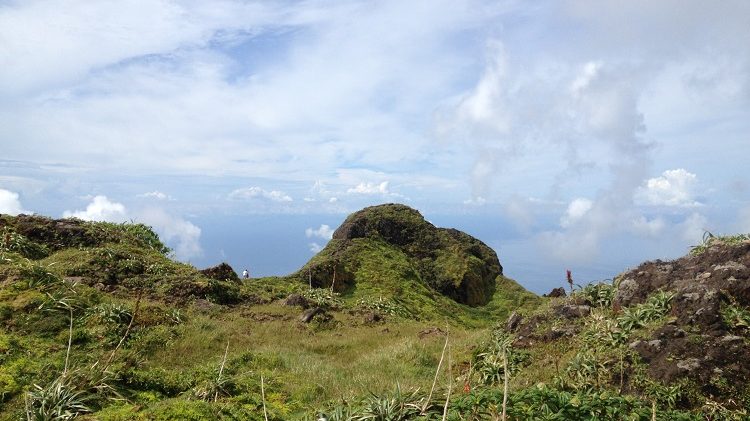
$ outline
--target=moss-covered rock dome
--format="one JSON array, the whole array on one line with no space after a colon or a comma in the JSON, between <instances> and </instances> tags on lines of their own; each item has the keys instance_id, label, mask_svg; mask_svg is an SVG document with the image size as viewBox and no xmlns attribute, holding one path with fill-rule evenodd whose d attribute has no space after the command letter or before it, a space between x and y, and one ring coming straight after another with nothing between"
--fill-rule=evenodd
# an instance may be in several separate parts
<instances>
[{"instance_id":1,"label":"moss-covered rock dome","mask_svg":"<svg viewBox=\"0 0 750 421\"><path fill-rule=\"evenodd\" d=\"M335 232L330 243L296 274L308 280L314 287L332 287L339 292L352 288L375 287L379 285L400 285L397 289L413 283L450 297L460 303L476 306L488 303L495 291L497 277L502 275L502 267L495 252L481 241L456 229L437 228L429 222L416 210L401 204L384 204L363 209L350 215Z\"/></svg>"}]
</instances>

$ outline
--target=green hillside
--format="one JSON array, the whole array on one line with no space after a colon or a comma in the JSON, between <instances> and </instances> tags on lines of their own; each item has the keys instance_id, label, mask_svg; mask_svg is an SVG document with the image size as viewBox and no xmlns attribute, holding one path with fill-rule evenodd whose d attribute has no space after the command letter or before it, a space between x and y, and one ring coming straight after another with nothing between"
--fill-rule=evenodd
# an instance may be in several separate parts
<instances>
[{"instance_id":1,"label":"green hillside","mask_svg":"<svg viewBox=\"0 0 750 421\"><path fill-rule=\"evenodd\" d=\"M54 412L98 419L261 419L264 400L269 420L302 418L337 401L390 391L397 382L404 388L429 388L441 354L445 332L449 330L455 358L469 359L472 346L486 336L489 328L517 308L533 308L539 299L509 279L496 275L485 305L471 307L445 295L425 280L406 255L381 240L354 240L350 255L357 254L356 287L313 285L299 273L290 277L253 279L243 282L224 268L202 271L170 259L167 249L149 228L138 224L92 223L73 219L57 220L36 216L0 217L0 322L4 328L0 338L0 419L24 418L27 410L36 419L51 419ZM315 314L307 323L299 318L312 309ZM326 256L327 250L305 267ZM260 376L264 377L262 394Z\"/></svg>"},{"instance_id":2,"label":"green hillside","mask_svg":"<svg viewBox=\"0 0 750 421\"><path fill-rule=\"evenodd\" d=\"M750 403L750 241L747 236L709 237L689 255L671 262L648 262L607 282L580 287L570 294L539 298L504 276L496 254L480 241L458 231L436 228L414 210L401 205L382 205L351 214L325 249L290 276L243 280L226 264L202 270L174 261L152 229L139 224L92 223L73 219L55 220L37 216L0 217L0 420L204 420L220 419L243 420L443 420L528 419L555 420L747 420Z\"/></svg>"}]
</instances>

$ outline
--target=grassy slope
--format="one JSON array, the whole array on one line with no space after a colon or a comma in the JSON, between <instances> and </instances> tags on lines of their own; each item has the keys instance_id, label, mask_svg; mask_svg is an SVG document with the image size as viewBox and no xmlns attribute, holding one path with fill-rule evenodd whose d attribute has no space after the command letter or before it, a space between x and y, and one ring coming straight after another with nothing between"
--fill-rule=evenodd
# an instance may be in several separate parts
<instances>
[{"instance_id":1,"label":"grassy slope","mask_svg":"<svg viewBox=\"0 0 750 421\"><path fill-rule=\"evenodd\" d=\"M93 412L84 418L107 420L146 419L263 419L262 377L269 420L300 419L333 405L338 412L352 411L362 416L393 404L404 420L416 417L405 403L431 404L428 419L440 419L449 377L453 388L447 419L487 419L497 415L501 407L502 349L506 349L512 374L508 409L511 419L651 419L651 399L657 402L657 419L704 419L700 413L670 410L670 399L682 391L652 383L630 391L634 395L620 396L616 363L627 349L627 341L611 344L602 334L604 325L621 317L602 307L587 318L564 320L559 317L543 317L535 330L540 334L551 329L578 327L569 339L539 343L523 349L507 345L508 334L492 327L503 323L513 309L527 316L549 315L552 307L568 300L539 299L508 278L498 278L496 292L488 306L474 307L463 306L424 287L404 257L376 242L360 242L358 251L367 257L353 272L356 284L339 295L323 290L310 290L301 277L254 279L241 285L207 279L192 267L169 260L147 232L129 225L90 224L85 227L101 235L90 244L73 247L46 247L16 236L0 238L0 406L0 421L22 418L26 399L34 409L43 400L67 401L70 408L78 400ZM301 309L282 305L282 299L291 293L299 293L327 309L331 318L316 318L309 325L297 321ZM444 362L435 394L427 400L446 337L434 333L438 327L450 331L450 365ZM669 321L661 312L629 332L629 338L648 337L647 332ZM742 410L730 410L708 400L704 409L715 419L743 419ZM606 286L579 292L610 300L614 290ZM384 314L386 322L365 324L364 314L374 311ZM69 369L64 373L71 313L73 322ZM46 390L62 379L60 394L42 393L34 385ZM420 388L418 395L392 393L397 384L405 391ZM470 375L470 393L462 390ZM639 367L628 361L628 370Z\"/></svg>"},{"instance_id":2,"label":"grassy slope","mask_svg":"<svg viewBox=\"0 0 750 421\"><path fill-rule=\"evenodd\" d=\"M284 278L255 279L241 286L209 280L190 266L174 262L158 250L129 237L130 225L86 224L91 230L108 231L103 240L88 246L52 249L30 257L48 256L35 260L22 256L38 245L16 237L15 246L6 243L0 258L0 318L5 330L0 336L0 419L16 419L23 411L25 393L53 383L64 370L71 310L73 323L68 389L80 391L97 419L166 418L214 417L221 408L223 416L258 418L261 401L258 378L264 374L268 409L273 419L297 418L329 402L392 389L395 381L406 387L429 388L443 347L443 335L429 335L420 340L418 332L437 326L450 331L455 360L468 360L471 349L496 321L504 319L517 306L533 307L536 298L509 279L498 278L498 290L492 302L484 308L466 307L431 291L411 275L400 256L371 244L362 244L369 259L359 269L357 287L339 296L326 298L323 290L311 295L304 283ZM331 308L332 319L303 324L298 321L299 308L283 306L279 300L293 292L305 293ZM386 323L365 324L363 314L374 310L385 314ZM230 381L217 387L215 383L226 345L228 349L224 377ZM209 404L195 399L207 393L218 390L219 403ZM139 307L122 347L111 357L137 308ZM216 302L237 302L229 307Z\"/></svg>"}]
</instances>

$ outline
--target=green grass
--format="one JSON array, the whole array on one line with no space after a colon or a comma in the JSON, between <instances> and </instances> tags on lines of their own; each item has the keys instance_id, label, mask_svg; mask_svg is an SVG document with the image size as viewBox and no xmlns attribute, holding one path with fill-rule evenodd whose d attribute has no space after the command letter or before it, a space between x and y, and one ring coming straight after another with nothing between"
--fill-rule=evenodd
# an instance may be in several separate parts
<instances>
[{"instance_id":1,"label":"green grass","mask_svg":"<svg viewBox=\"0 0 750 421\"><path fill-rule=\"evenodd\" d=\"M441 419L449 381L452 387L447 419L487 419L499 413L502 395L497 339L515 340L501 329L512 310L527 317L543 316L535 333L564 328L579 332L570 337L538 343L528 349L509 349L511 372L508 412L511 419L651 419L651 401L657 401L658 419L697 419L701 410L717 419L742 419L748 412L728 402L705 399L695 384L664 385L651 381L626 344L635 338L646 338L666 322L671 296L658 291L643 303L615 313L610 307L617 285L603 284L582 288L573 298L545 299L530 293L513 280L499 275L487 305L470 307L437 292L405 251L376 239L351 239L346 249L333 248L310 261L310 268L335 256L340 284L332 294L319 264L315 289L309 289L306 267L293 276L255 279L241 283L209 280L192 266L170 260L143 226L84 223L85 241L72 247L42 244L49 252L31 259L23 247L5 247L0 253L0 420L18 420L30 409L44 415L41 402L58 402L60 408L80 411L80 419L119 420L263 419L264 402L271 420L308 419L318 411L388 419L414 419L414 406L427 404L429 415L418 419ZM309 325L298 321L302 309L283 305L283 299L294 292L327 309L327 317L316 317ZM553 315L555 305L588 299L595 306L590 316L570 321ZM747 309L730 302L721 311L727 326L741 333L747 331ZM438 259L443 271L458 279L473 260L452 260L458 253ZM638 388L619 394L619 368L625 369ZM711 385L737 392L738 399L747 403L748 388L740 390L716 377ZM676 399L686 396L697 406L692 412L674 410ZM449 351L440 364L445 338L436 328L449 332ZM373 323L364 318L369 312L379 313L385 320ZM65 370L68 339L71 343L69 369ZM427 401L439 365L437 387Z\"/></svg>"},{"instance_id":2,"label":"green grass","mask_svg":"<svg viewBox=\"0 0 750 421\"><path fill-rule=\"evenodd\" d=\"M691 247L690 254L697 256L707 251L711 246L718 245L728 245L733 246L748 242L750 242L750 234L722 235L717 236L707 231L704 234L703 239L701 244Z\"/></svg>"}]
</instances>

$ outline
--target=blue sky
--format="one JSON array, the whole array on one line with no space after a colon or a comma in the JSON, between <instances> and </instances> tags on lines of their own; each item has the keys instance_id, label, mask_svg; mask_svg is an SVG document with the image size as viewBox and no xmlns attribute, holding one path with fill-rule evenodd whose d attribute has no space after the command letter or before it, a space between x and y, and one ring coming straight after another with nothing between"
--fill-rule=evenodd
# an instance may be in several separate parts
<instances>
[{"instance_id":1,"label":"blue sky","mask_svg":"<svg viewBox=\"0 0 750 421\"><path fill-rule=\"evenodd\" d=\"M66 1L0 1L0 212L118 221L137 220L153 226L173 248L177 258L205 267L226 259L238 269L249 265L254 275L284 274L298 268L321 247L348 213L368 205L397 201L417 208L434 224L467 230L496 249L509 275L539 293L559 284L567 267L583 281L609 277L645 259L677 257L699 242L705 229L717 233L750 232L750 48L750 3L743 1L327 1Z\"/></svg>"}]
</instances>

